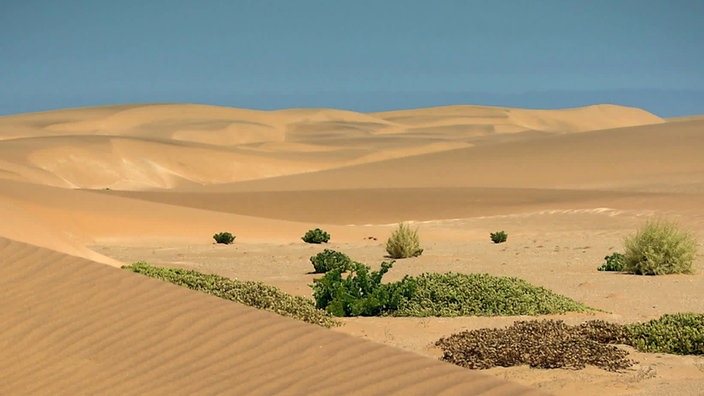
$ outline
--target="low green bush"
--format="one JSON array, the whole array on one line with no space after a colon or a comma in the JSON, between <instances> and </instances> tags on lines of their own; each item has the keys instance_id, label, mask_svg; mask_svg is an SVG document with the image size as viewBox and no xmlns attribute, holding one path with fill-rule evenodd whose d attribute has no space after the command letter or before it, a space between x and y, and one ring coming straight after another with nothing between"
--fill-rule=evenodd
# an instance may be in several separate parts
<instances>
[{"instance_id":1,"label":"low green bush","mask_svg":"<svg viewBox=\"0 0 704 396\"><path fill-rule=\"evenodd\" d=\"M234 242L235 238L230 232L221 232L213 235L213 238L217 244L231 244Z\"/></svg>"},{"instance_id":2,"label":"low green bush","mask_svg":"<svg viewBox=\"0 0 704 396\"><path fill-rule=\"evenodd\" d=\"M592 309L582 304L543 288L534 286L523 280L513 278L492 276L487 274L423 274L415 277L406 275L401 281L383 284L382 277L394 264L383 262L379 271L369 272L371 267L358 263L353 263L348 276L343 278L341 269L332 269L321 279L316 279L312 285L314 298L318 308L324 309L336 316L370 316L383 315L425 317L432 316L504 316L554 314L569 312L579 312Z\"/></svg>"},{"instance_id":3,"label":"low green bush","mask_svg":"<svg viewBox=\"0 0 704 396\"><path fill-rule=\"evenodd\" d=\"M392 267L393 262L383 262L379 271L370 272L370 267L360 263L352 263L349 275L343 280L341 268L333 269L325 274L323 278L314 280L312 285L313 293L317 308L324 309L333 315L338 317L349 316L377 316L386 314L397 309L402 299L409 296L413 290L413 283L406 280L390 284L382 284L383 275Z\"/></svg>"},{"instance_id":4,"label":"low green bush","mask_svg":"<svg viewBox=\"0 0 704 396\"><path fill-rule=\"evenodd\" d=\"M421 256L423 250L420 246L419 238L417 230L413 230L407 225L401 222L396 230L395 230L387 241L386 250L391 258L396 259Z\"/></svg>"},{"instance_id":5,"label":"low green bush","mask_svg":"<svg viewBox=\"0 0 704 396\"><path fill-rule=\"evenodd\" d=\"M318 228L307 231L306 233L302 238L303 242L315 244L326 243L330 240L330 234L326 232L319 228Z\"/></svg>"},{"instance_id":6,"label":"low green bush","mask_svg":"<svg viewBox=\"0 0 704 396\"><path fill-rule=\"evenodd\" d=\"M625 239L624 271L641 275L654 275L684 273L694 273L693 264L697 253L696 240L692 234L682 230L674 223L663 221L649 221L637 233Z\"/></svg>"},{"instance_id":7,"label":"low green bush","mask_svg":"<svg viewBox=\"0 0 704 396\"><path fill-rule=\"evenodd\" d=\"M615 251L614 253L609 256L605 256L605 263L598 267L598 271L623 271L624 265L624 255Z\"/></svg>"},{"instance_id":8,"label":"low green bush","mask_svg":"<svg viewBox=\"0 0 704 396\"><path fill-rule=\"evenodd\" d=\"M346 254L329 249L325 249L324 251L314 256L310 257L310 260L314 268L315 273L325 273L334 269L339 269L343 272L347 271L352 263L351 259Z\"/></svg>"},{"instance_id":9,"label":"low green bush","mask_svg":"<svg viewBox=\"0 0 704 396\"><path fill-rule=\"evenodd\" d=\"M196 271L181 269L156 267L143 262L138 262L121 268L175 284L184 287L257 308L274 312L280 315L289 317L325 327L337 326L341 324L332 318L327 312L316 308L312 300L299 296L292 296L275 287L259 282L241 281L212 274L204 274Z\"/></svg>"},{"instance_id":10,"label":"low green bush","mask_svg":"<svg viewBox=\"0 0 704 396\"><path fill-rule=\"evenodd\" d=\"M628 344L643 352L656 352L687 355L693 354L698 355L704 354L704 315L692 313L679 313L675 314L667 314L657 319L642 323L626 325L625 329L629 339Z\"/></svg>"},{"instance_id":11,"label":"low green bush","mask_svg":"<svg viewBox=\"0 0 704 396\"><path fill-rule=\"evenodd\" d=\"M502 243L507 241L507 234L503 231L496 231L498 232L490 233L490 238L495 244Z\"/></svg>"},{"instance_id":12,"label":"low green bush","mask_svg":"<svg viewBox=\"0 0 704 396\"><path fill-rule=\"evenodd\" d=\"M396 316L504 316L556 314L570 312L581 312L589 309L587 306L543 288L532 285L524 280L511 277L492 276L488 274L426 273L412 278L415 283L414 293L410 297L403 300L398 310L392 314Z\"/></svg>"}]
</instances>

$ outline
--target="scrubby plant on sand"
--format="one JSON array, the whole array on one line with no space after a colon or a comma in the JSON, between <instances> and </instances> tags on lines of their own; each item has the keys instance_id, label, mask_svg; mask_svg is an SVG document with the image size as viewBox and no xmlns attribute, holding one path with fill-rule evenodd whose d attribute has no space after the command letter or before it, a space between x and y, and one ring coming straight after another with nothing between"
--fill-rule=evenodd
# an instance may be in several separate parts
<instances>
[{"instance_id":1,"label":"scrubby plant on sand","mask_svg":"<svg viewBox=\"0 0 704 396\"><path fill-rule=\"evenodd\" d=\"M396 259L421 256L423 250L420 246L419 238L417 229L414 230L404 223L400 223L387 241L386 250L391 258Z\"/></svg>"},{"instance_id":2,"label":"scrubby plant on sand","mask_svg":"<svg viewBox=\"0 0 704 396\"><path fill-rule=\"evenodd\" d=\"M213 238L217 244L231 244L234 242L235 238L230 232L221 232L213 235Z\"/></svg>"},{"instance_id":3,"label":"scrubby plant on sand","mask_svg":"<svg viewBox=\"0 0 704 396\"><path fill-rule=\"evenodd\" d=\"M345 254L337 251L327 249L309 258L314 268L315 273L325 273L334 269L341 269L342 272L347 271L352 263L352 260Z\"/></svg>"},{"instance_id":4,"label":"scrubby plant on sand","mask_svg":"<svg viewBox=\"0 0 704 396\"><path fill-rule=\"evenodd\" d=\"M665 314L660 318L646 322L627 325L625 329L629 339L628 344L643 352L656 352L687 355L692 354L700 355L704 353L704 315L692 313Z\"/></svg>"},{"instance_id":5,"label":"scrubby plant on sand","mask_svg":"<svg viewBox=\"0 0 704 396\"><path fill-rule=\"evenodd\" d=\"M472 369L483 369L499 366L507 367L526 364L538 368L583 368L587 365L593 365L609 371L618 371L636 363L626 358L627 352L609 344L629 345L642 352L648 352L690 355L704 355L704 315L692 313L666 314L659 318L647 322L622 325L598 320L588 321L577 326L568 326L561 321L549 320L519 321L504 329L482 329L466 331L438 340L435 345L443 350L443 360Z\"/></svg>"},{"instance_id":6,"label":"scrubby plant on sand","mask_svg":"<svg viewBox=\"0 0 704 396\"><path fill-rule=\"evenodd\" d=\"M275 287L259 282L241 281L212 274L204 274L196 271L181 269L156 267L143 262L138 262L121 268L128 270L222 298L260 309L271 311L281 315L326 327L341 325L326 312L316 308L312 301L303 297L290 295Z\"/></svg>"},{"instance_id":7,"label":"scrubby plant on sand","mask_svg":"<svg viewBox=\"0 0 704 396\"><path fill-rule=\"evenodd\" d=\"M394 262L383 262L379 271L370 271L370 267L360 263L353 263L350 268L350 273L346 278L342 279L342 272L340 268L333 269L325 274L323 278L314 280L312 285L313 293L317 308L324 309L333 315L338 317L349 316L377 316L388 313L397 309L402 299L412 294L413 283L407 281L407 277L401 282L382 284L382 278L392 266Z\"/></svg>"},{"instance_id":8,"label":"scrubby plant on sand","mask_svg":"<svg viewBox=\"0 0 704 396\"><path fill-rule=\"evenodd\" d=\"M490 233L490 239L496 244L502 243L507 241L507 234L503 231L496 231L498 232Z\"/></svg>"},{"instance_id":9,"label":"scrubby plant on sand","mask_svg":"<svg viewBox=\"0 0 704 396\"><path fill-rule=\"evenodd\" d=\"M554 314L589 310L589 307L543 288L534 286L525 281L514 278L493 276L486 274L422 274L418 276L406 276L400 281L389 283L382 283L382 278L393 264L384 262L379 271L370 272L370 267L354 262L347 277L343 279L341 270L334 269L325 274L323 278L314 280L312 287L317 307L326 310L336 316L366 316L383 315L425 317L432 316L497 316Z\"/></svg>"},{"instance_id":10,"label":"scrubby plant on sand","mask_svg":"<svg viewBox=\"0 0 704 396\"><path fill-rule=\"evenodd\" d=\"M437 341L436 345L443 350L443 360L469 369L485 369L497 366L506 367L525 365L536 368L558 368L581 369L588 365L596 366L609 371L618 371L632 366L635 362L628 359L626 351L608 343L619 342L622 332L619 326L600 321L591 321L579 326L570 326L559 320L519 321L506 328L496 329L481 329L465 331Z\"/></svg>"},{"instance_id":11,"label":"scrubby plant on sand","mask_svg":"<svg viewBox=\"0 0 704 396\"><path fill-rule=\"evenodd\" d=\"M649 221L635 234L625 239L624 271L642 275L654 275L684 273L694 273L693 264L697 253L696 240L692 234L680 229L675 223L664 221Z\"/></svg>"},{"instance_id":12,"label":"scrubby plant on sand","mask_svg":"<svg viewBox=\"0 0 704 396\"><path fill-rule=\"evenodd\" d=\"M599 271L623 271L624 261L624 255L618 252L614 252L609 256L604 256L605 263L600 266L596 269Z\"/></svg>"},{"instance_id":13,"label":"scrubby plant on sand","mask_svg":"<svg viewBox=\"0 0 704 396\"><path fill-rule=\"evenodd\" d=\"M330 234L326 232L319 228L315 228L317 229L312 229L306 232L306 233L302 238L303 242L314 244L327 243L330 239Z\"/></svg>"}]
</instances>

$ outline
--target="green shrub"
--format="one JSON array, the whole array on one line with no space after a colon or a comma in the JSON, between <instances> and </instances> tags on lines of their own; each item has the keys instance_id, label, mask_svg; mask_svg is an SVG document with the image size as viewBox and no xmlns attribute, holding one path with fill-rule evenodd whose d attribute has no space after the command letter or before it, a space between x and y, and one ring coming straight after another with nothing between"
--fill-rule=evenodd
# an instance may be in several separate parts
<instances>
[{"instance_id":1,"label":"green shrub","mask_svg":"<svg viewBox=\"0 0 704 396\"><path fill-rule=\"evenodd\" d=\"M490 237L492 241L496 244L506 242L507 238L507 234L503 231L496 231L498 232L490 233Z\"/></svg>"},{"instance_id":2,"label":"green shrub","mask_svg":"<svg viewBox=\"0 0 704 396\"><path fill-rule=\"evenodd\" d=\"M704 315L691 313L664 314L661 318L642 323L629 324L625 326L629 339L628 344L643 352L657 352L675 354L692 354L699 355L704 354Z\"/></svg>"},{"instance_id":3,"label":"green shrub","mask_svg":"<svg viewBox=\"0 0 704 396\"><path fill-rule=\"evenodd\" d=\"M679 229L674 223L661 221L652 221L645 224L636 234L625 239L624 271L642 275L655 275L693 272L693 263L696 257L696 241L692 234Z\"/></svg>"},{"instance_id":4,"label":"green shrub","mask_svg":"<svg viewBox=\"0 0 704 396\"><path fill-rule=\"evenodd\" d=\"M417 229L413 230L407 225L403 223L400 223L397 229L393 232L386 245L386 250L391 258L396 259L420 256L424 250L420 248L420 244Z\"/></svg>"},{"instance_id":5,"label":"green shrub","mask_svg":"<svg viewBox=\"0 0 704 396\"><path fill-rule=\"evenodd\" d=\"M578 326L570 326L561 321L554 320L532 321L519 321L506 328L498 329L481 329L462 332L437 341L436 345L443 350L442 360L464 367L474 369L485 369L497 366L508 367L526 364L531 367L548 369L559 368L582 369L588 364L610 371L619 371L632 366L635 362L626 358L629 353L609 343L617 340L621 332L617 325L610 325L600 321L591 321Z\"/></svg>"},{"instance_id":6,"label":"green shrub","mask_svg":"<svg viewBox=\"0 0 704 396\"><path fill-rule=\"evenodd\" d=\"M383 262L379 271L369 272L370 267L360 263L352 263L348 277L343 280L340 268L333 269L325 274L323 278L314 280L312 286L317 308L324 309L335 316L379 316L397 309L402 299L412 293L413 283L406 280L390 284L381 284L382 278L392 266L394 262Z\"/></svg>"},{"instance_id":7,"label":"green shrub","mask_svg":"<svg viewBox=\"0 0 704 396\"><path fill-rule=\"evenodd\" d=\"M348 270L352 262L350 258L346 254L329 249L325 249L324 251L314 256L310 257L310 260L316 273L325 273L333 269L339 269L343 272Z\"/></svg>"},{"instance_id":8,"label":"green shrub","mask_svg":"<svg viewBox=\"0 0 704 396\"><path fill-rule=\"evenodd\" d=\"M235 236L228 232L221 232L213 235L214 240L219 244L230 244L234 242Z\"/></svg>"},{"instance_id":9,"label":"green shrub","mask_svg":"<svg viewBox=\"0 0 704 396\"><path fill-rule=\"evenodd\" d=\"M152 266L144 262L138 262L131 265L121 267L128 270L222 298L260 309L271 311L281 315L326 327L337 326L341 324L335 320L325 311L317 309L311 300L300 296L292 296L275 287L258 282L244 281L235 280L212 274L208 275L190 270L165 268Z\"/></svg>"},{"instance_id":10,"label":"green shrub","mask_svg":"<svg viewBox=\"0 0 704 396\"><path fill-rule=\"evenodd\" d=\"M415 283L414 293L402 301L398 310L392 314L396 316L506 316L554 314L589 310L587 306L543 288L534 286L524 280L511 277L501 277L483 274L430 273L411 278Z\"/></svg>"},{"instance_id":11,"label":"green shrub","mask_svg":"<svg viewBox=\"0 0 704 396\"><path fill-rule=\"evenodd\" d=\"M605 256L605 263L598 267L598 271L623 271L624 263L624 255L615 251L611 256Z\"/></svg>"},{"instance_id":12,"label":"green shrub","mask_svg":"<svg viewBox=\"0 0 704 396\"><path fill-rule=\"evenodd\" d=\"M317 244L324 243L328 242L330 238L330 234L318 228L311 230L307 231L305 235L302 238L303 241L307 243Z\"/></svg>"}]
</instances>

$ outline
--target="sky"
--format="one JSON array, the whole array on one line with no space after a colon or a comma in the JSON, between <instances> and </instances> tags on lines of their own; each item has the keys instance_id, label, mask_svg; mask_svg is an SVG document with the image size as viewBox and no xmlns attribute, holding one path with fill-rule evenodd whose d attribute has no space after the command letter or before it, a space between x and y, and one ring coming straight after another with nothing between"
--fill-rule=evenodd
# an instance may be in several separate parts
<instances>
[{"instance_id":1,"label":"sky","mask_svg":"<svg viewBox=\"0 0 704 396\"><path fill-rule=\"evenodd\" d=\"M250 0L0 0L0 115L73 107L147 102L198 103L257 109L315 107L338 108L364 112L456 104L471 104L534 108L561 108L606 103L640 107L664 117L704 114L704 0Z\"/></svg>"}]
</instances>

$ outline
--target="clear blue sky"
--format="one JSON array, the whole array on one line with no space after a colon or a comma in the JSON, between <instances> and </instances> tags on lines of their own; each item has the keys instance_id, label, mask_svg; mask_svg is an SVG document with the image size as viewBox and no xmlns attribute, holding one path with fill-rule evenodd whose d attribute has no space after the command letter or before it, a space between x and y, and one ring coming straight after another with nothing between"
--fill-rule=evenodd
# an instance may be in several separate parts
<instances>
[{"instance_id":1,"label":"clear blue sky","mask_svg":"<svg viewBox=\"0 0 704 396\"><path fill-rule=\"evenodd\" d=\"M450 104L480 104L540 108L555 108L601 103L612 103L639 106L663 116L704 114L704 0L348 0L140 0L0 0L0 115L58 108L140 102L190 102L262 109L297 107L329 107L368 111Z\"/></svg>"}]
</instances>

